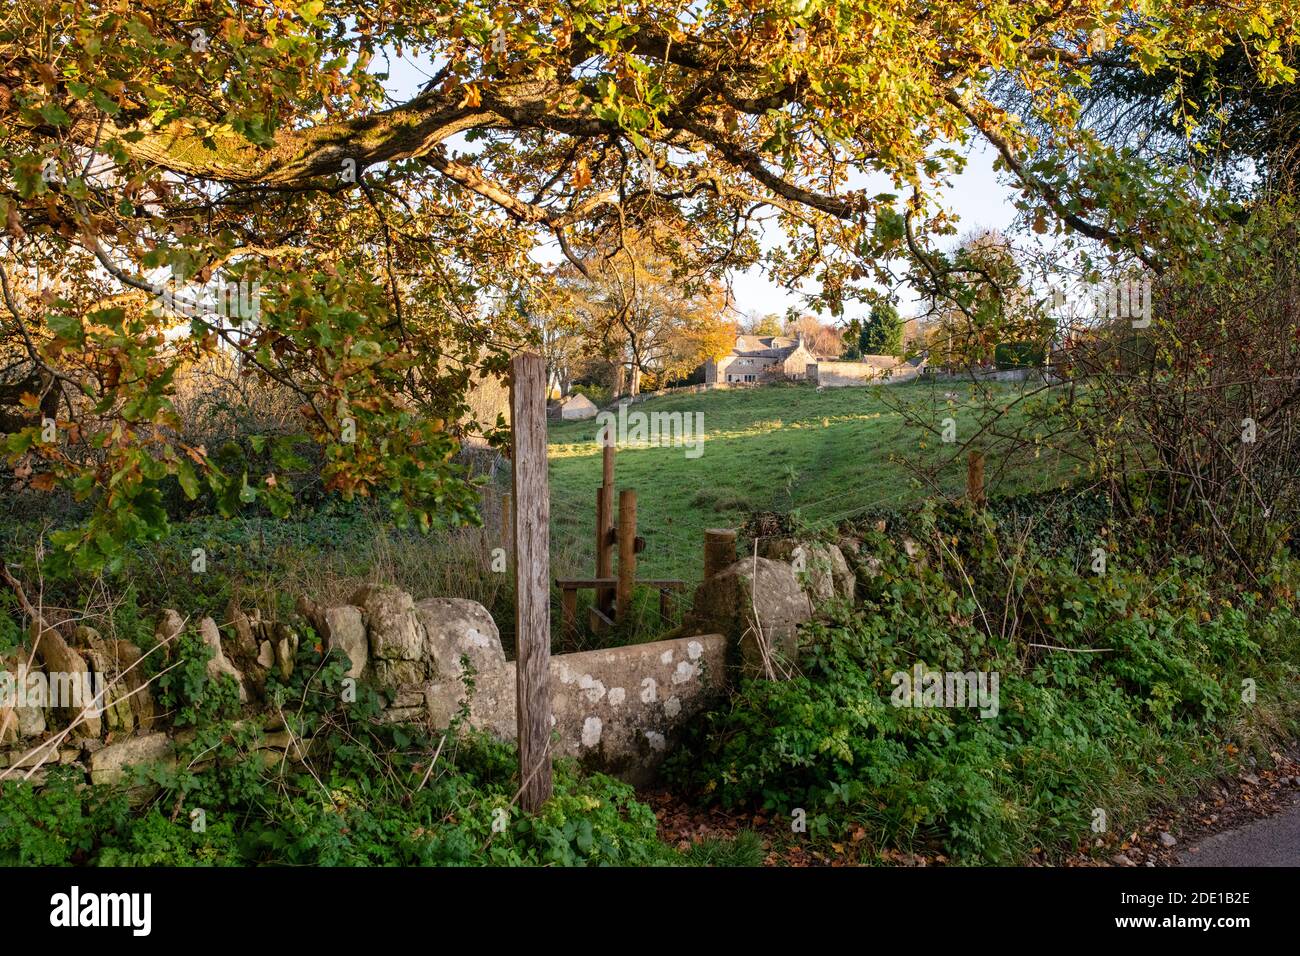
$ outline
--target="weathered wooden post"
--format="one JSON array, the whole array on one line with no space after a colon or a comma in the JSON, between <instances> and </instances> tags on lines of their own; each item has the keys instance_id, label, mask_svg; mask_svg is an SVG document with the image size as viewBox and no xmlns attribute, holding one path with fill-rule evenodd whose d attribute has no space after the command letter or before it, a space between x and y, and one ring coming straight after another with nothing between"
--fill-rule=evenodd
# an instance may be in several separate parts
<instances>
[{"instance_id":1,"label":"weathered wooden post","mask_svg":"<svg viewBox=\"0 0 1300 956\"><path fill-rule=\"evenodd\" d=\"M614 483L615 451L614 435L608 435L602 449L602 484L611 487Z\"/></svg>"},{"instance_id":2,"label":"weathered wooden post","mask_svg":"<svg viewBox=\"0 0 1300 956\"><path fill-rule=\"evenodd\" d=\"M598 491L596 514L596 557L595 578L612 578L614 573L613 565L614 549L613 537L614 523L614 460L615 452L613 435L608 435L602 448L603 462L603 481ZM597 588L591 617L593 630L599 631L610 618L615 595L612 588Z\"/></svg>"},{"instance_id":3,"label":"weathered wooden post","mask_svg":"<svg viewBox=\"0 0 1300 956\"><path fill-rule=\"evenodd\" d=\"M703 579L708 580L737 561L736 545L737 531L729 529L707 529L704 533L704 564Z\"/></svg>"},{"instance_id":4,"label":"weathered wooden post","mask_svg":"<svg viewBox=\"0 0 1300 956\"><path fill-rule=\"evenodd\" d=\"M566 637L570 637L576 632L577 612L577 590L573 588L563 588L562 593L562 632Z\"/></svg>"},{"instance_id":5,"label":"weathered wooden post","mask_svg":"<svg viewBox=\"0 0 1300 956\"><path fill-rule=\"evenodd\" d=\"M984 455L980 452L973 450L968 455L967 488L967 498L974 507L982 507L985 503L985 462Z\"/></svg>"},{"instance_id":6,"label":"weathered wooden post","mask_svg":"<svg viewBox=\"0 0 1300 956\"><path fill-rule=\"evenodd\" d=\"M501 496L501 545L507 552L511 549L512 535L512 521L511 510L512 496L510 492L503 492Z\"/></svg>"},{"instance_id":7,"label":"weathered wooden post","mask_svg":"<svg viewBox=\"0 0 1300 956\"><path fill-rule=\"evenodd\" d=\"M544 359L535 353L521 353L512 360L511 399L513 454L514 569L516 584L516 659L517 728L521 779L521 807L528 812L536 811L552 794L552 771L549 747L552 714L549 675L550 641L549 505L546 436L546 380Z\"/></svg>"},{"instance_id":8,"label":"weathered wooden post","mask_svg":"<svg viewBox=\"0 0 1300 956\"><path fill-rule=\"evenodd\" d=\"M631 605L636 576L636 509L637 505L635 489L623 489L619 495L618 528L618 545L619 559L617 580L616 609L616 620L620 623L626 619Z\"/></svg>"}]
</instances>

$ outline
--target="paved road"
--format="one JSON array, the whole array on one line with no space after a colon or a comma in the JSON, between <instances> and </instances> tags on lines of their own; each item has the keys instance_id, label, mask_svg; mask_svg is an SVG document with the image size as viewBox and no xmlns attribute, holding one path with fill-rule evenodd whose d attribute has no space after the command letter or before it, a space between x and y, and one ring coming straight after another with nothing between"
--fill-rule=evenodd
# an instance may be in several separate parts
<instances>
[{"instance_id":1,"label":"paved road","mask_svg":"<svg viewBox=\"0 0 1300 956\"><path fill-rule=\"evenodd\" d=\"M1238 829L1227 831L1209 836L1181 853L1178 865L1186 867L1214 866L1233 867L1265 866L1270 867L1300 867L1300 802L1296 802L1288 809L1272 817L1266 818Z\"/></svg>"}]
</instances>

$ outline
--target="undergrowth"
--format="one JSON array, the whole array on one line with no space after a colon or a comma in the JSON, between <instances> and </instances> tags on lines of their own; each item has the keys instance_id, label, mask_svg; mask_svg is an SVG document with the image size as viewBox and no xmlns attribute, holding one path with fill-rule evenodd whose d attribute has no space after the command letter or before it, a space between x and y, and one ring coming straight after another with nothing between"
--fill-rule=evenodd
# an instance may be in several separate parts
<instances>
[{"instance_id":1,"label":"undergrowth","mask_svg":"<svg viewBox=\"0 0 1300 956\"><path fill-rule=\"evenodd\" d=\"M305 641L290 682L269 684L270 715L238 720L233 683L207 680L202 644L181 641L182 666L168 673L159 698L178 726L176 762L138 766L122 785L85 786L81 772L65 767L50 767L43 789L12 781L0 785L0 865L59 865L172 866L195 865L651 865L683 862L657 839L655 816L629 786L605 775L583 775L568 761L557 761L554 798L535 816L520 813L516 803L518 761L514 748L474 735L445 734L379 722L377 698L362 685L351 703L341 691L347 661L322 654ZM273 735L280 740L309 741L306 761L297 764L269 745Z\"/></svg>"},{"instance_id":2,"label":"undergrowth","mask_svg":"<svg viewBox=\"0 0 1300 956\"><path fill-rule=\"evenodd\" d=\"M669 762L670 780L707 801L790 816L802 809L814 841L844 841L851 833L865 860L881 848L926 849L967 863L1014 863L1107 845L1156 806L1195 792L1198 784L1230 770L1243 752L1267 762L1270 743L1300 727L1300 624L1292 607L1300 566L1283 561L1255 588L1232 585L1198 558L1148 563L1136 547L1121 553L1104 521L1092 521L1093 545L1110 556L1101 574L1092 549L1038 542L1022 522L998 523L966 512L926 510L910 529L924 546L915 558L875 523L862 528L863 552L880 558L878 574L862 574L863 599L804 629L800 674L788 682L746 681L728 703L696 722L688 742ZM971 708L892 707L893 676L917 665L942 672L998 673L999 713L987 719ZM1091 829L1098 807L1106 811L1107 833Z\"/></svg>"}]
</instances>

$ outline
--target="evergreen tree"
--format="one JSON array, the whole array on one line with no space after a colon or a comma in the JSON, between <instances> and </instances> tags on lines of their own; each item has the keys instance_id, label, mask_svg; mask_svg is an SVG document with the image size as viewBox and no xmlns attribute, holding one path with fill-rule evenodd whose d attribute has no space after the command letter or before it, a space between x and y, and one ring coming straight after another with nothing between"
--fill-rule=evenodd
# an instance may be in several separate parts
<instances>
[{"instance_id":1,"label":"evergreen tree","mask_svg":"<svg viewBox=\"0 0 1300 956\"><path fill-rule=\"evenodd\" d=\"M903 351L904 323L892 301L875 305L869 317L862 329L859 342L859 351L865 355L869 354L901 356Z\"/></svg>"},{"instance_id":2,"label":"evergreen tree","mask_svg":"<svg viewBox=\"0 0 1300 956\"><path fill-rule=\"evenodd\" d=\"M857 360L861 355L860 343L863 330L863 323L861 319L855 317L847 325L843 333L844 348L842 358L850 361Z\"/></svg>"}]
</instances>

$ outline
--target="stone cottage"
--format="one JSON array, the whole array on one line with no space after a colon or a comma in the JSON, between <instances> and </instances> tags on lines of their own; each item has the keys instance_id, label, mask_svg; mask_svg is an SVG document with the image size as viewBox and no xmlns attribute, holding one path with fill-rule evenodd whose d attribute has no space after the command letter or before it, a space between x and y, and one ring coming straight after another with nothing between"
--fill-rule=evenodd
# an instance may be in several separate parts
<instances>
[{"instance_id":1,"label":"stone cottage","mask_svg":"<svg viewBox=\"0 0 1300 956\"><path fill-rule=\"evenodd\" d=\"M807 346L801 335L795 337L744 335L738 335L732 351L718 360L709 360L705 366L705 380L707 384L730 383L758 383L783 379L802 380L806 377L808 365L818 362L817 358Z\"/></svg>"}]
</instances>

